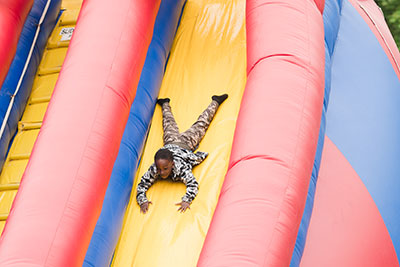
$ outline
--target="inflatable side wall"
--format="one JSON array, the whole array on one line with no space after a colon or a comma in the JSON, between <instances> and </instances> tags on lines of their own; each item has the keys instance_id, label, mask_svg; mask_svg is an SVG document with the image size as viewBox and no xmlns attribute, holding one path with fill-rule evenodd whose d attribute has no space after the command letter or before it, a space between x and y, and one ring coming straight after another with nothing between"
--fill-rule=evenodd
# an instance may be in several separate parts
<instances>
[{"instance_id":1,"label":"inflatable side wall","mask_svg":"<svg viewBox=\"0 0 400 267\"><path fill-rule=\"evenodd\" d=\"M159 5L158 1L121 0L116 3L106 0L86 0L83 4L74 34L45 118L0 241L0 266L28 265L41 266L78 266L82 265L96 222L101 210L101 206L134 96L149 43L151 39L155 19Z\"/></svg>"},{"instance_id":2,"label":"inflatable side wall","mask_svg":"<svg viewBox=\"0 0 400 267\"><path fill-rule=\"evenodd\" d=\"M156 101L164 74L166 63L185 0L162 0L155 23L153 37L148 50L146 59L138 86L135 99L132 105L126 127L121 142L118 155L115 163L103 204L103 208L95 229L83 266L109 266L112 258L113 253L118 241L126 208L128 204L136 171L153 113Z\"/></svg>"},{"instance_id":3,"label":"inflatable side wall","mask_svg":"<svg viewBox=\"0 0 400 267\"><path fill-rule=\"evenodd\" d=\"M400 126L397 114L400 103L400 79L398 65L400 61L399 53L385 23L382 13L373 1L332 1L331 7L338 5L342 12L332 12L329 16L339 16L340 24L331 61L331 89L327 119L326 135L315 199L314 208L300 266L399 266L400 242L399 212L400 202L398 194L400 171L397 160L400 155L399 142Z\"/></svg>"},{"instance_id":4,"label":"inflatable side wall","mask_svg":"<svg viewBox=\"0 0 400 267\"><path fill-rule=\"evenodd\" d=\"M16 132L18 122L22 115L32 88L34 78L43 54L44 49L48 39L56 23L60 10L61 0L36 0L31 10L23 28L17 48L16 54L0 91L0 120L1 124L0 131L0 170L3 168L10 142Z\"/></svg>"},{"instance_id":5,"label":"inflatable side wall","mask_svg":"<svg viewBox=\"0 0 400 267\"><path fill-rule=\"evenodd\" d=\"M289 265L305 203L316 151L324 93L324 62L323 27L321 10L314 1L264 1L249 0L246 9L248 79L239 114L228 172L226 176L219 200L199 261L199 266L245 266L250 264L260 266L285 266Z\"/></svg>"}]
</instances>

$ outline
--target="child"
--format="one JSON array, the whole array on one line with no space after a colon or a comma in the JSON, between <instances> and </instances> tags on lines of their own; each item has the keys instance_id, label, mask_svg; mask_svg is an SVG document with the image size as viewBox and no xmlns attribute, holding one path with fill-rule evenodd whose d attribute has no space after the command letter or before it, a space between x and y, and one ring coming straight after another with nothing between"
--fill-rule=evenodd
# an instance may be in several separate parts
<instances>
[{"instance_id":1,"label":"child","mask_svg":"<svg viewBox=\"0 0 400 267\"><path fill-rule=\"evenodd\" d=\"M142 177L137 189L137 194L136 198L142 212L146 213L151 203L146 196L146 191L159 179L165 179L169 178L173 181L181 181L187 186L186 193L182 198L182 202L175 204L180 206L178 211L184 212L189 208L191 203L198 193L198 184L192 172L192 168L200 163L207 157L208 153L198 151L194 153L198 146L221 103L225 101L228 96L227 93L219 96L216 95L212 96L212 102L191 127L183 133L179 133L179 130L174 118L169 104L170 98L158 99L157 103L162 107L164 136L164 147L157 151L154 158L154 162Z\"/></svg>"}]
</instances>

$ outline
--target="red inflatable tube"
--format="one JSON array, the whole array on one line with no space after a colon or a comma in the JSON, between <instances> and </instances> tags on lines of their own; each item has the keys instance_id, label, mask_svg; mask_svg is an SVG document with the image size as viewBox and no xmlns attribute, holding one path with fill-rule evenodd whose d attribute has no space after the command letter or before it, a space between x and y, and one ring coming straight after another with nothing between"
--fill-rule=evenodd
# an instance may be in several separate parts
<instances>
[{"instance_id":1,"label":"red inflatable tube","mask_svg":"<svg viewBox=\"0 0 400 267\"><path fill-rule=\"evenodd\" d=\"M34 0L0 0L0 30L1 28L0 37L0 88L4 81L13 58L15 54L19 38L21 32L26 19L33 4Z\"/></svg>"},{"instance_id":2,"label":"red inflatable tube","mask_svg":"<svg viewBox=\"0 0 400 267\"><path fill-rule=\"evenodd\" d=\"M156 0L120 0L116 2L107 0L86 0L83 4L74 35L41 129L0 242L0 266L81 266L101 209L104 196L134 96L146 54L152 35L154 23L160 2Z\"/></svg>"},{"instance_id":3,"label":"red inflatable tube","mask_svg":"<svg viewBox=\"0 0 400 267\"><path fill-rule=\"evenodd\" d=\"M289 266L305 202L313 165L319 131L324 92L324 36L322 16L315 2L310 0L248 0L246 10L248 79L241 106L236 128L229 169L222 188L219 201L209 229L199 261L199 266Z\"/></svg>"}]
</instances>

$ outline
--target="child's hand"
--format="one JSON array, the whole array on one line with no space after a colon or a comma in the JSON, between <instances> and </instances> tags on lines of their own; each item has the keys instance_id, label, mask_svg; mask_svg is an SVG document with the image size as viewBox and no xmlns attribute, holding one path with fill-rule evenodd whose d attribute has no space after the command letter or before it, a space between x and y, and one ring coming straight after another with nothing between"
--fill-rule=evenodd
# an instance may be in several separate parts
<instances>
[{"instance_id":1,"label":"child's hand","mask_svg":"<svg viewBox=\"0 0 400 267\"><path fill-rule=\"evenodd\" d=\"M150 204L152 204L152 202L150 201L143 203L140 205L140 209L141 213L145 214L148 210Z\"/></svg>"},{"instance_id":2,"label":"child's hand","mask_svg":"<svg viewBox=\"0 0 400 267\"><path fill-rule=\"evenodd\" d=\"M176 203L176 205L181 206L178 208L178 212L179 211L182 213L186 211L188 209L190 209L190 203L183 201L179 203Z\"/></svg>"}]
</instances>

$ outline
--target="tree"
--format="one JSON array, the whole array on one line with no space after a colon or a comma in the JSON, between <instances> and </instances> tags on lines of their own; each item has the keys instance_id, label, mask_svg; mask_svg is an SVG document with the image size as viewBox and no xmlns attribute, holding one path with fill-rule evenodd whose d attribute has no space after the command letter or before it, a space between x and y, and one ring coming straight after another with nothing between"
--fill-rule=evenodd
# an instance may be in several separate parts
<instances>
[{"instance_id":1,"label":"tree","mask_svg":"<svg viewBox=\"0 0 400 267\"><path fill-rule=\"evenodd\" d=\"M386 21L396 42L398 47L400 47L400 0L375 0L375 1L381 8L385 16Z\"/></svg>"}]
</instances>

